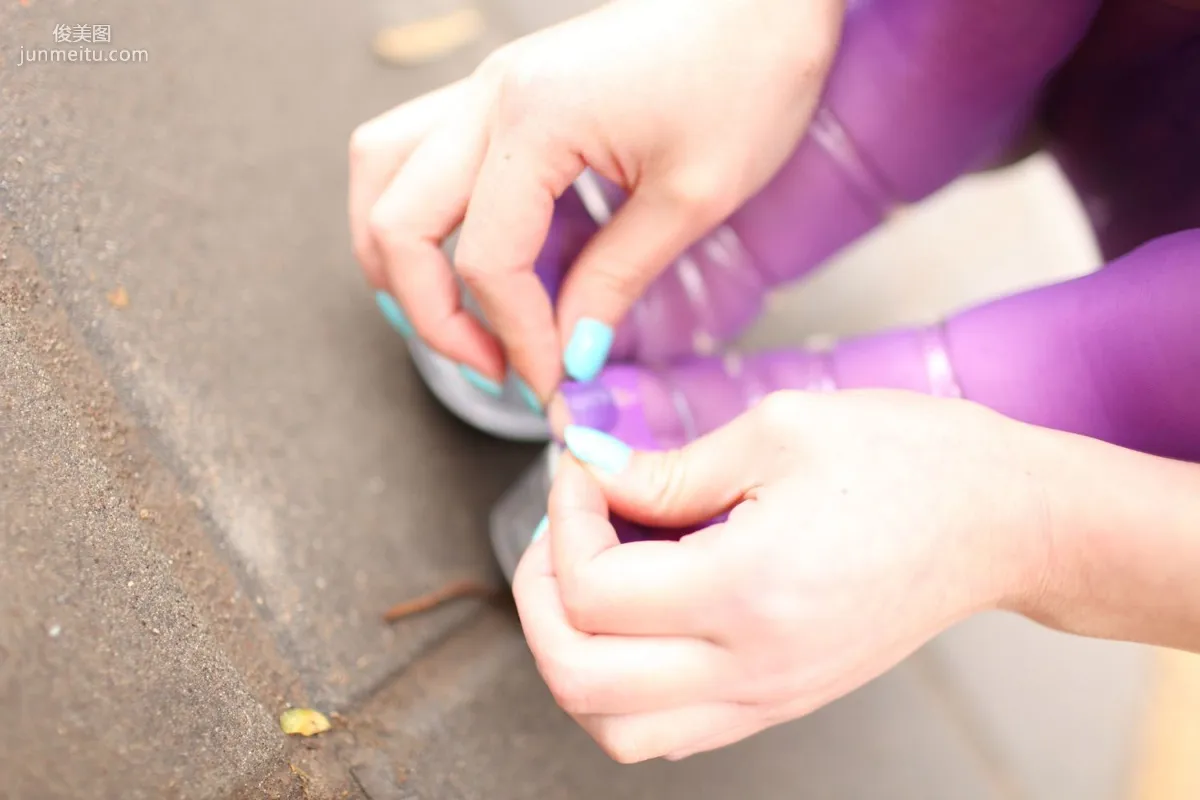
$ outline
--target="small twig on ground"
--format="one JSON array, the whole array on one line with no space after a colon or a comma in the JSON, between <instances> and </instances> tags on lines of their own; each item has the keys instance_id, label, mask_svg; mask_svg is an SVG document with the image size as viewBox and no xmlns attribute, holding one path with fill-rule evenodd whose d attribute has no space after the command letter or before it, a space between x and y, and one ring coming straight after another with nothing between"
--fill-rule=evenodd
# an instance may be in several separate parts
<instances>
[{"instance_id":1,"label":"small twig on ground","mask_svg":"<svg viewBox=\"0 0 1200 800\"><path fill-rule=\"evenodd\" d=\"M491 598L497 594L497 589L477 579L461 579L449 583L435 590L410 600L399 603L385 612L383 618L385 622L395 622L432 609L452 600L469 597Z\"/></svg>"}]
</instances>

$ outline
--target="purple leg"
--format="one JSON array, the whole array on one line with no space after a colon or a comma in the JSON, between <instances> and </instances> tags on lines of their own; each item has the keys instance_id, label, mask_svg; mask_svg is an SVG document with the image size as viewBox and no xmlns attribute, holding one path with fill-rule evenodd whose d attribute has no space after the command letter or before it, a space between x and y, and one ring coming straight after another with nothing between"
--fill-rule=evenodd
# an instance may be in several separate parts
<instances>
[{"instance_id":1,"label":"purple leg","mask_svg":"<svg viewBox=\"0 0 1200 800\"><path fill-rule=\"evenodd\" d=\"M774 286L796 279L874 227L896 206L919 200L962 173L993 160L1024 121L1047 76L1070 54L1091 20L1099 0L1061 0L1051 10L1040 0L991 0L967 3L960 0L863 0L849 12L842 43L817 115L793 156L770 183L721 226L690 248L653 284L617 332L612 359L650 364L665 362L681 354L708 354L743 330L760 313L763 295ZM597 225L578 193L569 192L559 201L550 239L537 268L553 294L564 271ZM601 182L590 195L613 209L622 201L618 188Z\"/></svg>"},{"instance_id":2,"label":"purple leg","mask_svg":"<svg viewBox=\"0 0 1200 800\"><path fill-rule=\"evenodd\" d=\"M1200 225L1200 6L1172 0L1108 0L1083 44L1055 80L1042 114L1051 147L1082 199L1107 258L1114 258L1157 236Z\"/></svg>"},{"instance_id":3,"label":"purple leg","mask_svg":"<svg viewBox=\"0 0 1200 800\"><path fill-rule=\"evenodd\" d=\"M575 422L608 431L636 447L650 449L677 447L731 420L770 391L785 389L824 391L853 388L895 388L973 400L1012 417L1038 425L1078 433L1158 455L1200 462L1200 228L1155 240L1090 276L999 300L961 313L940 326L891 332L849 340L823 354L797 348L744 357L692 358L662 369L625 365L610 366L593 384L565 384L563 391Z\"/></svg>"}]
</instances>

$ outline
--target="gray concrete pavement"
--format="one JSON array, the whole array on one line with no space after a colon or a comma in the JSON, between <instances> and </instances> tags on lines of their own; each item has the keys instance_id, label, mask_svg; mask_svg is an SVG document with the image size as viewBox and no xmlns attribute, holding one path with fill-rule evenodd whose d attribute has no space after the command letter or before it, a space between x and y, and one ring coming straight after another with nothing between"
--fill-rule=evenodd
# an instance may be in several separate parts
<instances>
[{"instance_id":1,"label":"gray concrete pavement","mask_svg":"<svg viewBox=\"0 0 1200 800\"><path fill-rule=\"evenodd\" d=\"M265 633L207 547L178 505L188 505L172 491L170 477L155 473L119 412L113 413L111 395L35 275L32 254L20 247L8 247L0 264L0 551L0 704L6 722L0 726L0 797L33 800L56 798L159 798L167 793L198 797L222 797L277 758L283 746L268 709L278 701L261 695L288 687L287 671L259 643ZM0 246L10 232L0 227Z\"/></svg>"},{"instance_id":2,"label":"gray concrete pavement","mask_svg":"<svg viewBox=\"0 0 1200 800\"><path fill-rule=\"evenodd\" d=\"M383 71L366 54L367 20L345 4L313 4L300 16L289 3L262 4L221 13L172 5L148 15L140 2L107 2L100 10L48 4L4 10L16 24L3 26L6 58L18 47L52 46L52 26L102 14L117 46L148 50L147 64L35 64L5 71L6 203L38 257L47 279L130 408L203 505L212 527L316 700L341 704L367 691L465 618L465 607L448 608L398 629L382 626L378 613L402 597L460 575L491 575L491 559L480 534L487 509L533 452L496 443L457 424L430 401L408 364L401 341L382 323L349 254L345 217L346 147L352 124L466 68L462 62L414 74ZM113 309L105 295L119 286L128 291L128 307Z\"/></svg>"},{"instance_id":3,"label":"gray concrete pavement","mask_svg":"<svg viewBox=\"0 0 1200 800\"><path fill-rule=\"evenodd\" d=\"M812 717L725 752L680 764L617 769L554 709L526 654L512 610L465 601L390 628L378 620L386 606L461 576L498 580L483 529L487 510L535 451L489 440L452 420L426 393L353 267L344 218L346 140L353 125L396 102L465 73L490 45L580 7L528 0L488 3L489 38L447 62L408 72L384 70L366 52L374 14L370 5L334 2L148 6L129 0L90 4L12 0L0 6L0 582L0 702L17 724L0 727L0 797L374 797L797 797L1033 797L1115 783L1122 764L1097 771L1084 746L1046 754L1017 747L1024 715L1053 714L1119 760L1142 676L1140 662L1100 646L1084 659L1061 637L1008 651L1026 633L1003 630L945 651L928 651L876 684ZM894 272L879 254L905 253L915 276L950 276L954 260L909 231L909 245L867 244L810 292L785 301L809 327L769 326L766 339L897 321L888 314L923 316L998 285L969 281L942 295L898 279L901 300L864 299L860 284ZM147 64L18 64L21 48L51 48L59 24L109 24L114 48L145 49ZM307 743L283 739L273 719L289 703L309 703L345 714L335 733ZM992 247L1008 262L1032 266L1020 280L1050 279L1064 246L1043 230L1037 254ZM1005 717L986 702L1007 692L1026 700L1023 715ZM1038 671L1038 657L1073 667L1041 683L1012 679ZM441 0L422 0L413 15L442 6ZM1060 762L1049 774L1039 756Z\"/></svg>"},{"instance_id":4,"label":"gray concrete pavement","mask_svg":"<svg viewBox=\"0 0 1200 800\"><path fill-rule=\"evenodd\" d=\"M417 764L408 771L406 784L420 797L501 800L521 798L627 798L631 800L748 797L783 800L787 798L974 798L985 800L1005 798L1002 777L994 772L937 701L937 689L925 680L916 664L904 665L871 686L807 718L760 735L729 749L674 763L658 761L624 768L609 760L553 702L509 618L489 614L465 635L435 652L409 678L380 693L367 710L386 739L396 762Z\"/></svg>"}]
</instances>

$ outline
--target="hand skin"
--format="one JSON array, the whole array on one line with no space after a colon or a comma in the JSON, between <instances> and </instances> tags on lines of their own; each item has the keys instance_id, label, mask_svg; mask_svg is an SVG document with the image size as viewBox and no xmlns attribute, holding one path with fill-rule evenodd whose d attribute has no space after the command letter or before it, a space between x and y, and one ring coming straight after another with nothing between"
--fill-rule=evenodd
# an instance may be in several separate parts
<instances>
[{"instance_id":1,"label":"hand skin","mask_svg":"<svg viewBox=\"0 0 1200 800\"><path fill-rule=\"evenodd\" d=\"M831 395L778 392L725 427L676 452L634 453L615 475L565 457L550 497L549 533L530 546L516 573L514 591L524 630L540 671L558 702L619 762L681 757L723 746L816 709L877 677L951 624L988 608L1015 611L1065 631L1200 649L1200 468L1016 422L971 403L898 392L852 391ZM729 511L727 520L680 540L618 544L608 512L650 525L681 528Z\"/></svg>"},{"instance_id":2,"label":"hand skin","mask_svg":"<svg viewBox=\"0 0 1200 800\"><path fill-rule=\"evenodd\" d=\"M349 209L353 247L373 287L391 291L424 341L440 353L499 382L508 361L544 402L562 377L562 352L578 319L586 316L613 326L658 273L683 249L734 210L772 177L796 145L812 114L838 43L844 0L719 0L698 5L692 0L615 0L585 15L511 43L490 56L469 78L400 106L361 126L352 136ZM580 256L563 286L556 310L532 269L548 231L555 200L587 165L627 190L631 197ZM454 271L468 286L498 338L492 336L461 306ZM453 271L438 245L462 221Z\"/></svg>"}]
</instances>

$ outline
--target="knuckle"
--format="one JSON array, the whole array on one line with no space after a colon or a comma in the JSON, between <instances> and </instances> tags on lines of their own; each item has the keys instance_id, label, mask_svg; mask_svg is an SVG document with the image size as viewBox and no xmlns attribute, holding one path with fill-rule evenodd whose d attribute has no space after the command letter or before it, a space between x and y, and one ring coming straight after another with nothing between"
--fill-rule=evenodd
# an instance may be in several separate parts
<instances>
[{"instance_id":1,"label":"knuckle","mask_svg":"<svg viewBox=\"0 0 1200 800\"><path fill-rule=\"evenodd\" d=\"M376 121L370 120L357 126L352 133L349 140L349 158L352 169L371 158L380 146L380 136L378 132L378 125Z\"/></svg>"},{"instance_id":2,"label":"knuckle","mask_svg":"<svg viewBox=\"0 0 1200 800\"><path fill-rule=\"evenodd\" d=\"M778 573L783 569L777 561L768 559L751 570L747 580L739 581L741 588L733 595L732 604L737 610L736 615L743 623L746 630L772 637L783 635L793 630L798 622L799 611L795 593L785 580L781 580Z\"/></svg>"},{"instance_id":3,"label":"knuckle","mask_svg":"<svg viewBox=\"0 0 1200 800\"><path fill-rule=\"evenodd\" d=\"M637 270L629 266L616 263L600 268L593 269L587 277L587 288L581 293L585 297L605 297L614 299L624 307L630 306L642 293L643 281Z\"/></svg>"},{"instance_id":4,"label":"knuckle","mask_svg":"<svg viewBox=\"0 0 1200 800\"><path fill-rule=\"evenodd\" d=\"M497 81L503 76L517 49L520 45L520 39L500 46L491 51L479 64L474 71L474 77L482 81Z\"/></svg>"},{"instance_id":5,"label":"knuckle","mask_svg":"<svg viewBox=\"0 0 1200 800\"><path fill-rule=\"evenodd\" d=\"M369 213L367 219L367 230L370 240L389 253L393 253L402 247L402 238L399 228L391 214L380 205L376 205Z\"/></svg>"},{"instance_id":6,"label":"knuckle","mask_svg":"<svg viewBox=\"0 0 1200 800\"><path fill-rule=\"evenodd\" d=\"M369 229L364 236L356 230L352 236L351 247L352 251L356 259L364 268L374 264L375 260L375 253L371 235Z\"/></svg>"},{"instance_id":7,"label":"knuckle","mask_svg":"<svg viewBox=\"0 0 1200 800\"><path fill-rule=\"evenodd\" d=\"M706 224L714 224L732 211L734 182L726 177L721 170L709 167L696 167L684 171L674 176L669 187L676 203L685 208L695 217Z\"/></svg>"},{"instance_id":8,"label":"knuckle","mask_svg":"<svg viewBox=\"0 0 1200 800\"><path fill-rule=\"evenodd\" d=\"M579 570L560 575L560 591L564 610L570 624L577 630L591 632L595 625L598 609L597 594L590 582Z\"/></svg>"},{"instance_id":9,"label":"knuckle","mask_svg":"<svg viewBox=\"0 0 1200 800\"><path fill-rule=\"evenodd\" d=\"M487 279L491 271L483 258L474 252L474 248L468 249L460 244L454 255L454 269L457 275L472 289L479 289Z\"/></svg>"},{"instance_id":10,"label":"knuckle","mask_svg":"<svg viewBox=\"0 0 1200 800\"><path fill-rule=\"evenodd\" d=\"M650 749L642 736L633 725L613 722L605 727L596 738L597 742L605 753L613 760L621 764L634 764L648 759L656 755Z\"/></svg>"},{"instance_id":11,"label":"knuckle","mask_svg":"<svg viewBox=\"0 0 1200 800\"><path fill-rule=\"evenodd\" d=\"M737 688L732 694L741 705L770 708L780 703L784 703L794 698L794 693L790 687L785 688L782 681L772 677L767 669L760 668L755 670L755 677Z\"/></svg>"},{"instance_id":12,"label":"knuckle","mask_svg":"<svg viewBox=\"0 0 1200 800\"><path fill-rule=\"evenodd\" d=\"M770 647L745 655L743 659L740 678L729 687L730 697L743 706L761 717L777 707L791 705L804 691L803 681L797 677L797 671L794 659L781 654L778 647Z\"/></svg>"},{"instance_id":13,"label":"knuckle","mask_svg":"<svg viewBox=\"0 0 1200 800\"><path fill-rule=\"evenodd\" d=\"M657 454L649 460L643 485L647 487L648 496L647 501L653 511L665 511L677 507L683 498L688 484L687 475L687 462L681 450L669 450Z\"/></svg>"},{"instance_id":14,"label":"knuckle","mask_svg":"<svg viewBox=\"0 0 1200 800\"><path fill-rule=\"evenodd\" d=\"M356 237L352 247L353 256L372 284L381 289L384 280L383 273L378 264L374 248L369 242L361 241Z\"/></svg>"},{"instance_id":15,"label":"knuckle","mask_svg":"<svg viewBox=\"0 0 1200 800\"><path fill-rule=\"evenodd\" d=\"M805 398L803 393L795 391L777 391L769 394L756 405L751 413L758 428L763 433L774 437L797 433L805 411Z\"/></svg>"},{"instance_id":16,"label":"knuckle","mask_svg":"<svg viewBox=\"0 0 1200 800\"><path fill-rule=\"evenodd\" d=\"M518 562L513 575L512 590L514 601L518 610L523 610L530 601L532 596L536 596L531 586L537 579L536 572L531 564L531 559L522 557ZM536 630L527 631L527 637L531 639L535 638ZM535 645L532 641L531 647Z\"/></svg>"},{"instance_id":17,"label":"knuckle","mask_svg":"<svg viewBox=\"0 0 1200 800\"><path fill-rule=\"evenodd\" d=\"M474 290L485 290L488 282L500 278L510 278L533 272L532 264L520 260L508 252L497 253L496 248L491 246L492 237L476 231L467 232L464 225L464 230L459 237L450 258L454 272ZM480 297L481 302L486 298Z\"/></svg>"},{"instance_id":18,"label":"knuckle","mask_svg":"<svg viewBox=\"0 0 1200 800\"><path fill-rule=\"evenodd\" d=\"M530 52L523 52L520 57L510 57L497 76L496 108L497 122L504 127L512 127L529 123L533 113L553 95L555 70L545 68L540 59Z\"/></svg>"},{"instance_id":19,"label":"knuckle","mask_svg":"<svg viewBox=\"0 0 1200 800\"><path fill-rule=\"evenodd\" d=\"M573 663L560 657L551 657L543 667L544 679L556 703L568 714L586 714L595 713L596 708L594 687L586 672Z\"/></svg>"}]
</instances>

